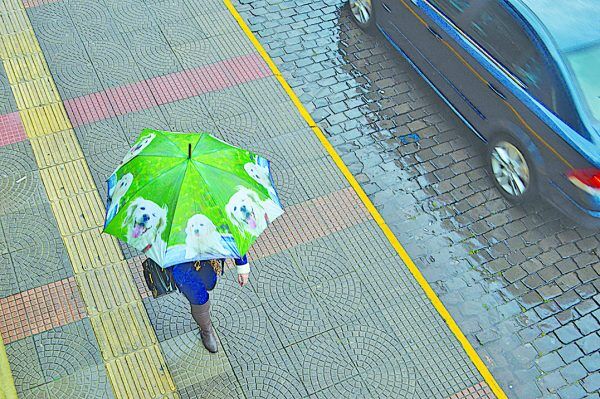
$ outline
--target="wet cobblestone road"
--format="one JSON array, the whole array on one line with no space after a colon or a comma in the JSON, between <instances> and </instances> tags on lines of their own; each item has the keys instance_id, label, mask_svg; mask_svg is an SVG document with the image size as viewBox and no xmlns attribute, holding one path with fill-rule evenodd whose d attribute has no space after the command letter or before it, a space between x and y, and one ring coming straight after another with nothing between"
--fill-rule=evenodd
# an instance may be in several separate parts
<instances>
[{"instance_id":1,"label":"wet cobblestone road","mask_svg":"<svg viewBox=\"0 0 600 399\"><path fill-rule=\"evenodd\" d=\"M560 216L557 211L541 201L523 207L510 205L496 191L484 167L484 147L412 69L379 34L364 34L351 20L348 7L340 0L315 1L239 0L234 3L318 124L322 127L385 219L449 310L510 398L597 398L600 387L600 264L598 236Z\"/></svg>"}]
</instances>

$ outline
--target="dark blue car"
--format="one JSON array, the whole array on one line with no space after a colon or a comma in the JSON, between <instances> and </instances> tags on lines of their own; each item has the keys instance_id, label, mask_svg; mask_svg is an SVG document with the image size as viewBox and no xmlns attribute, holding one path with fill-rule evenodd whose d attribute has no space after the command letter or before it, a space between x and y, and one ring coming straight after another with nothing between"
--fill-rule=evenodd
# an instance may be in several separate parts
<instances>
[{"instance_id":1,"label":"dark blue car","mask_svg":"<svg viewBox=\"0 0 600 399\"><path fill-rule=\"evenodd\" d=\"M538 194L579 223L592 228L600 228L600 0L349 0L355 21L364 29L377 27L477 136L488 144L488 162L495 184L505 197L514 202L523 202Z\"/></svg>"}]
</instances>

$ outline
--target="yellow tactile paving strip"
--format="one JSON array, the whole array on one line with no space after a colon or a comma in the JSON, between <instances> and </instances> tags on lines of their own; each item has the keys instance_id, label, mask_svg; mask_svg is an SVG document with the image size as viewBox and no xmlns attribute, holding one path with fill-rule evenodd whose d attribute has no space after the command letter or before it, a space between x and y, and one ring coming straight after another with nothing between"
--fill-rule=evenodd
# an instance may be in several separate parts
<instances>
[{"instance_id":1,"label":"yellow tactile paving strip","mask_svg":"<svg viewBox=\"0 0 600 399\"><path fill-rule=\"evenodd\" d=\"M104 208L73 130L23 5L20 0L0 0L0 58L4 63L6 71L26 133L30 140L43 183L74 271L75 277L85 303L116 398L150 398L177 397L176 389L167 367L129 268L115 239L101 233L104 215ZM0 364L2 388L0 395L14 396L14 387L9 387L5 377L8 368Z\"/></svg>"}]
</instances>

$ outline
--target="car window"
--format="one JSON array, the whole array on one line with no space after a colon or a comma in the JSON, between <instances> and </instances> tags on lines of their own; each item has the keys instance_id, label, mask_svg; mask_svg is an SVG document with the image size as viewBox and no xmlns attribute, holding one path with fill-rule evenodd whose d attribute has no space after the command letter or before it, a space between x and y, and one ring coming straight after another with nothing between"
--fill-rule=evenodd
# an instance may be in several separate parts
<instances>
[{"instance_id":1,"label":"car window","mask_svg":"<svg viewBox=\"0 0 600 399\"><path fill-rule=\"evenodd\" d=\"M464 31L490 54L494 58L527 86L535 90L542 87L543 67L543 59L531 39L508 11L498 1L492 0L478 13L462 23Z\"/></svg>"},{"instance_id":2,"label":"car window","mask_svg":"<svg viewBox=\"0 0 600 399\"><path fill-rule=\"evenodd\" d=\"M471 4L471 0L429 0L429 2L437 8L449 18L454 21L458 20L458 16L469 8Z\"/></svg>"},{"instance_id":3,"label":"car window","mask_svg":"<svg viewBox=\"0 0 600 399\"><path fill-rule=\"evenodd\" d=\"M574 129L579 131L580 121L573 109L569 96L565 94L565 90L555 72L551 72L552 67L535 43L525 30L517 21L515 16L506 8L501 0L428 0L429 3L440 11L496 61L523 84L528 92L545 105Z\"/></svg>"}]
</instances>

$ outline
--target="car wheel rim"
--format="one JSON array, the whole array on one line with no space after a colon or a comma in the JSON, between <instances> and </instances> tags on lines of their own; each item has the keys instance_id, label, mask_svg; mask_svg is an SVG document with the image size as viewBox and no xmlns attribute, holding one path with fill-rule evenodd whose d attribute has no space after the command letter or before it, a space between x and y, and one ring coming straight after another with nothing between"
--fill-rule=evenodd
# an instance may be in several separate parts
<instances>
[{"instance_id":1,"label":"car wheel rim","mask_svg":"<svg viewBox=\"0 0 600 399\"><path fill-rule=\"evenodd\" d=\"M371 17L372 11L371 0L351 0L350 5L352 13L354 16L360 23L365 24L369 22Z\"/></svg>"},{"instance_id":2,"label":"car wheel rim","mask_svg":"<svg viewBox=\"0 0 600 399\"><path fill-rule=\"evenodd\" d=\"M495 178L501 188L511 195L517 197L522 196L527 190L530 180L530 172L526 161L519 149L510 143L502 141L495 145L492 151L491 162L492 169Z\"/></svg>"}]
</instances>

